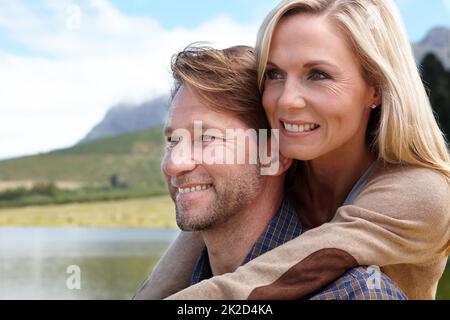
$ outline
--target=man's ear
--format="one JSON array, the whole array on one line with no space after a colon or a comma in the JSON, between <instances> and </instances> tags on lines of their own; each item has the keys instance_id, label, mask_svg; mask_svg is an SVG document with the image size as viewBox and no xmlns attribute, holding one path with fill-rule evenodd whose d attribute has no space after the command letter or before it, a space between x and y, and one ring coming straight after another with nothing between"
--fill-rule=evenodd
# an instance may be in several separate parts
<instances>
[{"instance_id":1,"label":"man's ear","mask_svg":"<svg viewBox=\"0 0 450 320\"><path fill-rule=\"evenodd\" d=\"M290 167L292 165L293 161L293 159L289 158L286 157L281 154L279 154L279 164L278 171L273 175L278 176L283 175Z\"/></svg>"}]
</instances>

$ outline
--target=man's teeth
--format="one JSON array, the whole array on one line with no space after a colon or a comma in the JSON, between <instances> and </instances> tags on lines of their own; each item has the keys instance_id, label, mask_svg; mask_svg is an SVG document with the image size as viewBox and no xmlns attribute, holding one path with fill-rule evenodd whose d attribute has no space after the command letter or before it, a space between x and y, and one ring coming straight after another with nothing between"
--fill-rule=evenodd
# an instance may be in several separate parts
<instances>
[{"instance_id":1,"label":"man's teeth","mask_svg":"<svg viewBox=\"0 0 450 320\"><path fill-rule=\"evenodd\" d=\"M210 185L201 185L193 186L189 188L178 188L180 194L181 193L188 193L196 191L206 190L213 186L211 185L213 184L208 184Z\"/></svg>"},{"instance_id":2,"label":"man's teeth","mask_svg":"<svg viewBox=\"0 0 450 320\"><path fill-rule=\"evenodd\" d=\"M316 129L320 126L319 125L315 124L307 124L301 125L291 124L284 122L283 123L284 127L287 131L292 132L308 132Z\"/></svg>"}]
</instances>

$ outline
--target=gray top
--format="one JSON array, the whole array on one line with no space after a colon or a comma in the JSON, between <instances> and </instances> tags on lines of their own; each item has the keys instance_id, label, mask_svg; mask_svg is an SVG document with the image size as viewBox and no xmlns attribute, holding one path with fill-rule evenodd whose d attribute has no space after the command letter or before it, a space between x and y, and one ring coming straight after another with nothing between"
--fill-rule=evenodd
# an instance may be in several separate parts
<instances>
[{"instance_id":1,"label":"gray top","mask_svg":"<svg viewBox=\"0 0 450 320\"><path fill-rule=\"evenodd\" d=\"M366 171L356 183L351 190L343 204L343 206L348 205L352 205L357 197L360 193L364 187L373 171L375 169L377 161L374 161Z\"/></svg>"}]
</instances>

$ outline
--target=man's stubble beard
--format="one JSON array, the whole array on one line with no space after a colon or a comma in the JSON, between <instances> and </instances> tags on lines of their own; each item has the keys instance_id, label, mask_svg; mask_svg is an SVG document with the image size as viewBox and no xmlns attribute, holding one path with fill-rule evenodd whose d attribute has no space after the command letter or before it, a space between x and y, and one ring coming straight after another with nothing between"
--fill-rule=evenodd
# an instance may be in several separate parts
<instances>
[{"instance_id":1,"label":"man's stubble beard","mask_svg":"<svg viewBox=\"0 0 450 320\"><path fill-rule=\"evenodd\" d=\"M193 208L189 208L190 204L176 203L176 218L177 224L182 231L206 231L224 223L241 212L253 202L261 190L262 186L261 181L262 177L259 174L259 167L256 172L244 176L240 176L232 181L229 178L227 184L223 186L213 186L214 197L209 203L207 208L203 208L195 209L198 212L194 215L189 211Z\"/></svg>"}]
</instances>

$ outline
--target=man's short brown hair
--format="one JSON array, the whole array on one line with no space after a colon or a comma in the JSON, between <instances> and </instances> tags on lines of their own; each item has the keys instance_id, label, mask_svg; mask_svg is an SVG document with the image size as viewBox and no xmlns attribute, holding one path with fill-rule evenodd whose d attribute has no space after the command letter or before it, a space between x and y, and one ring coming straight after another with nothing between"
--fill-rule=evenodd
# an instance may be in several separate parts
<instances>
[{"instance_id":1,"label":"man's short brown hair","mask_svg":"<svg viewBox=\"0 0 450 320\"><path fill-rule=\"evenodd\" d=\"M195 91L208 107L215 111L227 113L240 119L250 127L256 129L269 129L270 126L263 108L261 94L257 85L257 77L256 62L253 48L245 46L236 46L222 50L214 49L210 47L195 45L191 45L173 57L171 66L175 83L172 93L172 100L182 85L186 85Z\"/></svg>"}]
</instances>

